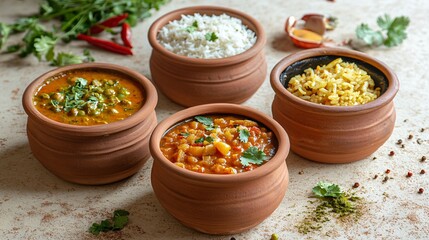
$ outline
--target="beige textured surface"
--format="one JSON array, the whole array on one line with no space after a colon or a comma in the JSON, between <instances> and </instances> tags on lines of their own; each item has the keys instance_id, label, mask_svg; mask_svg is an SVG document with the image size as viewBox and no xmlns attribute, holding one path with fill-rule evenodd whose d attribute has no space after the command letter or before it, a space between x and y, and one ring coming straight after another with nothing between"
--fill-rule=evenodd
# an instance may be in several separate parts
<instances>
[{"instance_id":1,"label":"beige textured surface","mask_svg":"<svg viewBox=\"0 0 429 240\"><path fill-rule=\"evenodd\" d=\"M227 6L245 11L259 20L266 30L268 41L266 47L268 68L272 69L279 60L298 49L293 47L283 32L284 22L288 15L299 17L308 12L321 12L339 17L339 27L328 35L337 40L353 37L355 27L361 22L368 22L374 27L376 16L389 12L392 16L405 15L410 17L409 37L401 46L390 49L366 49L367 53L385 62L396 72L401 83L400 91L396 98L397 120L393 135L372 157L355 163L342 165L329 165L310 162L291 153L287 160L290 173L290 185L282 204L267 220L250 231L232 236L212 236L199 233L184 227L164 211L154 196L150 183L151 159L139 173L129 179L111 185L92 187L69 184L50 174L31 154L26 137L25 128L26 116L21 105L21 97L24 89L34 78L53 68L44 63L39 63L32 57L20 59L7 55L0 54L0 239L231 239L269 239L272 233L277 233L281 239L323 238L352 239L429 239L429 174L419 175L421 169L429 170L429 160L423 163L418 160L424 155L429 156L429 83L427 67L429 54L428 1L372 0L353 1L339 0L332 2L321 0L306 1L292 0L273 0L269 1L247 0L228 1L174 0L134 29L135 56L125 57L93 49L92 53L97 60L123 65L139 71L150 77L148 63L151 49L147 40L147 30L151 23L162 14L177 8L193 5L212 4ZM349 188L357 181L361 186L356 190L367 202L364 214L358 222L345 223L333 221L326 223L321 231L315 234L300 235L294 225L303 218L312 187L320 180L328 180ZM94 237L86 232L91 223L108 217L113 209L124 208L131 212L130 224L121 232ZM1 0L0 5L0 22L10 22L22 15L37 12L37 1ZM273 95L267 76L266 81L256 94L244 104L258 109L269 114ZM157 113L159 121L181 108L160 95ZM63 47L79 54L86 43L74 42ZM390 176L394 178L383 184L382 179L386 168L391 169ZM399 139L403 139L405 147L401 148L395 143ZM426 188L425 194L416 194L419 187ZM404 177L409 170L415 174L410 178ZM414 134L414 139L407 140L408 134ZM396 151L393 157L388 156L389 151ZM381 176L374 180L375 173Z\"/></svg>"}]
</instances>

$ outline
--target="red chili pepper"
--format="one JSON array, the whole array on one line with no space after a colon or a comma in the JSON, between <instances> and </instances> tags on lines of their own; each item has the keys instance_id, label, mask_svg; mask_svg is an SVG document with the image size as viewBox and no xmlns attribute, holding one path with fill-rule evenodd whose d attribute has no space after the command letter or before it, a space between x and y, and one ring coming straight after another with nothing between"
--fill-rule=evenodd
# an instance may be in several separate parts
<instances>
[{"instance_id":1,"label":"red chili pepper","mask_svg":"<svg viewBox=\"0 0 429 240\"><path fill-rule=\"evenodd\" d=\"M110 18L100 23L98 23L90 28L89 33L92 34L97 34L103 31L107 28L110 28L118 26L122 21L128 17L128 15L127 13L123 13L125 14L118 15Z\"/></svg>"},{"instance_id":2,"label":"red chili pepper","mask_svg":"<svg viewBox=\"0 0 429 240\"><path fill-rule=\"evenodd\" d=\"M131 29L130 25L127 23L123 23L122 25L121 34L121 38L125 46L131 48L133 47L131 43L131 35L132 37Z\"/></svg>"},{"instance_id":3,"label":"red chili pepper","mask_svg":"<svg viewBox=\"0 0 429 240\"><path fill-rule=\"evenodd\" d=\"M77 39L86 41L87 42L92 45L117 53L125 55L133 55L132 50L129 48L118 44L114 42L101 39L90 36L83 34L78 34Z\"/></svg>"}]
</instances>

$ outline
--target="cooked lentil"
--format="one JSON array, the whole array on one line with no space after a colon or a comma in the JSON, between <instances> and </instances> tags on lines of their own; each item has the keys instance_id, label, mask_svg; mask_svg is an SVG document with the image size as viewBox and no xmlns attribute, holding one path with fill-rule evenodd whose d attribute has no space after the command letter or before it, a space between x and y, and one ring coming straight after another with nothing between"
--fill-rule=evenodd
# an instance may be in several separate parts
<instances>
[{"instance_id":1,"label":"cooked lentil","mask_svg":"<svg viewBox=\"0 0 429 240\"><path fill-rule=\"evenodd\" d=\"M161 140L160 145L160 149L165 157L177 166L193 171L201 173L218 174L235 174L255 169L261 165L252 163L245 165L240 159L246 151L255 147L261 151L260 153L266 156L262 164L269 160L276 153L276 146L277 142L272 132L265 127L254 121L237 116L217 116L204 116L212 121L213 125L206 125L194 119L183 122L179 124L167 132ZM241 136L240 131L247 131L247 139Z\"/></svg>"},{"instance_id":2,"label":"cooked lentil","mask_svg":"<svg viewBox=\"0 0 429 240\"><path fill-rule=\"evenodd\" d=\"M375 86L374 82L370 75L365 71L359 68L355 63L343 62L342 58L337 58L328 64L321 66L317 66L316 69L309 68L305 70L303 74L292 77L289 82L287 90L296 96L308 101L320 104L338 106L350 106L364 104L372 101L380 96L380 88Z\"/></svg>"}]
</instances>

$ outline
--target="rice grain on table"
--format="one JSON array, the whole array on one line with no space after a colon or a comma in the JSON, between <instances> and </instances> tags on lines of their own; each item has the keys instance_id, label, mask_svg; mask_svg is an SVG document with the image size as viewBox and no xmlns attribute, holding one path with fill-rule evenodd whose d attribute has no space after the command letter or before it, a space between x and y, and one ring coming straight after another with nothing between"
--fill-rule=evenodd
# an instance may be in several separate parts
<instances>
[{"instance_id":1,"label":"rice grain on table","mask_svg":"<svg viewBox=\"0 0 429 240\"><path fill-rule=\"evenodd\" d=\"M380 88L375 86L374 82L370 75L365 71L361 69L354 63L343 62L342 58L337 58L328 64L323 66L317 66L316 69L309 68L305 70L303 74L292 77L289 82L287 90L296 96L308 101L325 105L342 106L350 106L364 104L372 101L380 96Z\"/></svg>"},{"instance_id":2,"label":"rice grain on table","mask_svg":"<svg viewBox=\"0 0 429 240\"><path fill-rule=\"evenodd\" d=\"M176 54L196 58L212 59L230 57L241 53L247 50L253 46L257 38L255 33L244 25L240 19L232 17L226 14L209 16L197 14L191 15L182 15L182 19L172 21L161 28L157 36L158 42L168 50ZM207 34L214 34L218 38L214 40L207 39Z\"/></svg>"}]
</instances>

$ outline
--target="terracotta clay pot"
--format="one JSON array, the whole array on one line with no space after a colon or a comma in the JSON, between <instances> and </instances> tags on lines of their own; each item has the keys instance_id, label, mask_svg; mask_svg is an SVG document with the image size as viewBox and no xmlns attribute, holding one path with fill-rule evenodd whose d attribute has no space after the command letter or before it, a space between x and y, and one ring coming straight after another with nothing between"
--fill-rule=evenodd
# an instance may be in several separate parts
<instances>
[{"instance_id":1,"label":"terracotta clay pot","mask_svg":"<svg viewBox=\"0 0 429 240\"><path fill-rule=\"evenodd\" d=\"M283 126L288 133L291 143L291 150L301 156L314 161L329 163L345 163L360 160L370 155L383 145L390 136L394 128L396 117L393 100L399 88L399 82L393 71L382 62L366 54L351 50L331 48L320 48L318 49L306 50L290 55L279 62L271 72L271 85L276 94L272 106L273 117ZM290 93L286 88L290 78L298 74L302 74L304 69L314 68L318 65L324 65L341 56L344 61L355 63L370 74L377 86L381 87L381 96L375 100L366 104L353 106L330 106L318 104L303 100Z\"/></svg>"},{"instance_id":2,"label":"terracotta clay pot","mask_svg":"<svg viewBox=\"0 0 429 240\"><path fill-rule=\"evenodd\" d=\"M266 42L266 37L262 26L252 17L244 13L229 8L210 6L196 6L173 11L161 17L153 23L149 30L148 36L149 42L153 48L150 60L150 68L153 81L161 92L173 101L184 106L192 106L202 104L219 102L232 103L242 103L252 96L258 89L265 80L267 71L267 65L264 52L264 46ZM180 19L182 14L189 15L196 13L214 15L220 15L224 13L242 20L243 24L256 33L257 39L253 47L242 53L234 56L218 59L202 59L194 58L178 55L167 50L157 41L157 35L160 29L171 21Z\"/></svg>"},{"instance_id":3,"label":"terracotta clay pot","mask_svg":"<svg viewBox=\"0 0 429 240\"><path fill-rule=\"evenodd\" d=\"M29 85L23 94L23 106L28 116L27 127L28 140L33 154L48 170L60 178L70 182L89 185L111 183L128 177L136 173L143 165L150 156L148 146L150 135L157 123L156 114L154 110L157 103L157 95L156 90L149 80L137 72L121 66L104 63L86 63L57 68L40 76ZM50 119L40 113L33 105L33 97L38 89L46 79L64 72L77 69L90 69L111 71L120 73L139 83L142 87L146 100L142 108L134 114L123 120L103 125L81 126L61 123Z\"/></svg>"},{"instance_id":4,"label":"terracotta clay pot","mask_svg":"<svg viewBox=\"0 0 429 240\"><path fill-rule=\"evenodd\" d=\"M166 210L183 224L189 227L205 233L216 234L231 234L245 231L255 226L271 215L281 202L285 194L288 184L288 172L285 160L289 151L289 140L285 131L276 121L260 112L248 107L232 104L207 104L186 109L174 114L162 122L155 128L150 141L150 150L154 160L151 177L153 189L158 200ZM268 162L252 171L229 175L197 173L177 166L164 157L160 149L160 141L165 132L178 123L195 116L206 114L226 114L241 115L261 123L273 132L278 141L278 148L276 154Z\"/></svg>"}]
</instances>

